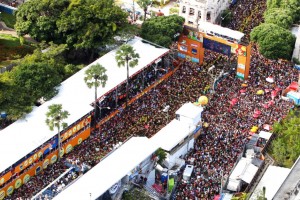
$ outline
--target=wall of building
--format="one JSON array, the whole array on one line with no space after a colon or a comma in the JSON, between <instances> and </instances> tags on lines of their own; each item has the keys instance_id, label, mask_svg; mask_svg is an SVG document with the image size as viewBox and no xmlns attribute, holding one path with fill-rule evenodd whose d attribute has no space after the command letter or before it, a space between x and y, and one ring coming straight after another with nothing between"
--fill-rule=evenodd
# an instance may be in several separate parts
<instances>
[{"instance_id":1,"label":"wall of building","mask_svg":"<svg viewBox=\"0 0 300 200\"><path fill-rule=\"evenodd\" d=\"M230 4L228 0L182 0L179 5L179 15L185 18L185 24L190 26L197 27L198 24L202 22L207 22L216 23L217 21L218 16L220 15L222 11L229 7Z\"/></svg>"}]
</instances>

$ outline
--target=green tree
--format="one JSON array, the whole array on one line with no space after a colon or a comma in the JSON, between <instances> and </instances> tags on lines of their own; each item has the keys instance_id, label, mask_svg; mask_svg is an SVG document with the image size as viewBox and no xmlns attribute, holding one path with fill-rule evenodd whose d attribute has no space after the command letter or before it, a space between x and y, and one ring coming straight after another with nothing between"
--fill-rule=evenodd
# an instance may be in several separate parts
<instances>
[{"instance_id":1,"label":"green tree","mask_svg":"<svg viewBox=\"0 0 300 200\"><path fill-rule=\"evenodd\" d=\"M250 35L251 41L257 42L259 46L259 50L261 54L268 58L273 59L284 58L282 59L290 60L293 51L296 38L295 38L289 30L286 30L278 26L279 25L263 23L252 30Z\"/></svg>"},{"instance_id":2,"label":"green tree","mask_svg":"<svg viewBox=\"0 0 300 200\"><path fill-rule=\"evenodd\" d=\"M274 134L276 134L276 137L271 146L271 153L278 165L286 167L291 167L298 157L300 153L300 134L299 136L300 130L300 117L296 115L294 111L291 111L286 118L281 121L274 124L273 129Z\"/></svg>"},{"instance_id":3,"label":"green tree","mask_svg":"<svg viewBox=\"0 0 300 200\"><path fill-rule=\"evenodd\" d=\"M50 130L53 131L55 127L56 129L57 127L58 137L58 159L60 159L60 153L62 144L60 132L61 132L61 128L64 129L68 126L67 123L64 122L65 118L66 120L70 114L69 113L69 112L62 109L62 105L60 104L53 104L49 106L48 107L48 111L46 114L46 121L45 121Z\"/></svg>"},{"instance_id":4,"label":"green tree","mask_svg":"<svg viewBox=\"0 0 300 200\"><path fill-rule=\"evenodd\" d=\"M267 7L268 9L277 8L281 8L287 10L292 13L293 21L294 23L300 20L300 1L298 0L267 0Z\"/></svg>"},{"instance_id":5,"label":"green tree","mask_svg":"<svg viewBox=\"0 0 300 200\"><path fill-rule=\"evenodd\" d=\"M138 62L139 54L135 52L135 51L132 46L125 44L118 49L118 50L115 57L118 67L125 66L126 63L127 70L127 74L126 91L126 107L128 103L128 95L129 77L129 67L133 68L134 67L138 65Z\"/></svg>"},{"instance_id":6,"label":"green tree","mask_svg":"<svg viewBox=\"0 0 300 200\"><path fill-rule=\"evenodd\" d=\"M99 86L104 87L105 87L106 83L108 78L105 72L106 72L106 70L102 65L98 64L90 66L85 72L85 75L84 80L88 87L90 88L94 87L95 91L95 99L94 106L95 116L95 120L98 116L98 107L97 97L98 99L97 93L97 89Z\"/></svg>"},{"instance_id":7,"label":"green tree","mask_svg":"<svg viewBox=\"0 0 300 200\"><path fill-rule=\"evenodd\" d=\"M148 6L153 2L150 0L137 0L137 4L144 10L144 22L146 20L146 16L148 8Z\"/></svg>"},{"instance_id":8,"label":"green tree","mask_svg":"<svg viewBox=\"0 0 300 200\"><path fill-rule=\"evenodd\" d=\"M155 153L155 154L158 158L158 161L156 161L160 164L162 164L162 162L166 159L167 155L167 154L163 149L159 148Z\"/></svg>"},{"instance_id":9,"label":"green tree","mask_svg":"<svg viewBox=\"0 0 300 200\"><path fill-rule=\"evenodd\" d=\"M270 8L272 9L268 9L264 14L265 23L267 23L271 24L272 23L277 25L283 28L288 29L292 26L294 20L292 16L293 13L288 9L276 8Z\"/></svg>"},{"instance_id":10,"label":"green tree","mask_svg":"<svg viewBox=\"0 0 300 200\"><path fill-rule=\"evenodd\" d=\"M154 17L146 21L142 24L141 37L152 42L168 48L171 44L174 39L174 35L183 31L183 28L184 18L181 17L176 15L172 15L170 16L166 16Z\"/></svg>"},{"instance_id":11,"label":"green tree","mask_svg":"<svg viewBox=\"0 0 300 200\"><path fill-rule=\"evenodd\" d=\"M225 9L227 10L222 11L221 16L221 24L222 26L226 26L232 19L233 16L231 11L229 9Z\"/></svg>"},{"instance_id":12,"label":"green tree","mask_svg":"<svg viewBox=\"0 0 300 200\"><path fill-rule=\"evenodd\" d=\"M273 8L279 8L281 4L281 1L283 0L267 0L267 7L268 9Z\"/></svg>"},{"instance_id":13,"label":"green tree","mask_svg":"<svg viewBox=\"0 0 300 200\"><path fill-rule=\"evenodd\" d=\"M0 96L0 105L1 111L5 111L7 114L7 118L10 120L16 120L24 116L24 115L32 110L33 103L28 95L22 87L17 87L13 82L10 76L10 72L6 72L2 74L0 74L0 80L1 86L0 91L1 89Z\"/></svg>"},{"instance_id":14,"label":"green tree","mask_svg":"<svg viewBox=\"0 0 300 200\"><path fill-rule=\"evenodd\" d=\"M32 1L27 1L19 7L16 15L17 19L15 27L19 35L29 34L35 39L39 41L44 41L48 42L52 41L57 44L67 44L70 49L80 49L93 57L94 53L99 46L106 44L112 39L118 29L121 29L122 25L126 23L126 19L127 13L121 10L121 8L115 5L113 0L58 0L46 0L42 1L38 0L30 0Z\"/></svg>"},{"instance_id":15,"label":"green tree","mask_svg":"<svg viewBox=\"0 0 300 200\"><path fill-rule=\"evenodd\" d=\"M32 97L33 102L42 97L49 99L56 95L58 91L57 92L56 86L60 84L62 80L62 77L56 69L52 66L45 63L24 63L15 68L14 69L11 74L15 85L25 91L28 95L28 97Z\"/></svg>"},{"instance_id":16,"label":"green tree","mask_svg":"<svg viewBox=\"0 0 300 200\"><path fill-rule=\"evenodd\" d=\"M14 62L16 65L12 71L0 74L0 82L3 82L4 86L0 94L0 107L6 111L10 120L15 120L23 116L31 111L34 104L39 98L43 97L46 99L52 98L57 92L55 87L59 85L61 81L80 69L81 67L66 63L62 54L63 54L66 49L66 45L57 45L51 44L46 48L43 44L38 46L34 53Z\"/></svg>"}]
</instances>

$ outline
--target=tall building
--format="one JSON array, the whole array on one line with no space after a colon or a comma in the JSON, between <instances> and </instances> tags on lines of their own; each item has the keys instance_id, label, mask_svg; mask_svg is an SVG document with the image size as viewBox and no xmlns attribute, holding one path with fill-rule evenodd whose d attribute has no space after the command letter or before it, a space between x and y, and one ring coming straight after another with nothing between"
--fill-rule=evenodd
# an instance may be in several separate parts
<instances>
[{"instance_id":1,"label":"tall building","mask_svg":"<svg viewBox=\"0 0 300 200\"><path fill-rule=\"evenodd\" d=\"M185 18L185 24L190 26L197 27L200 22L207 22L216 23L218 18L223 10L224 10L229 7L230 1L226 0L181 0L180 2L180 6L179 15Z\"/></svg>"}]
</instances>

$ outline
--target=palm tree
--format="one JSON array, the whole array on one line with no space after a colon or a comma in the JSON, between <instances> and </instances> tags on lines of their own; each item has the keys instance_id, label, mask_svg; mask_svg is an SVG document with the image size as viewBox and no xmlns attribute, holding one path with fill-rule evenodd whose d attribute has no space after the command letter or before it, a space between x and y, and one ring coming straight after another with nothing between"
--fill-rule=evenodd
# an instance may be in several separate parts
<instances>
[{"instance_id":1,"label":"palm tree","mask_svg":"<svg viewBox=\"0 0 300 200\"><path fill-rule=\"evenodd\" d=\"M117 64L119 67L124 66L125 66L126 63L127 70L127 74L126 91L126 106L127 108L128 100L128 94L129 76L129 66L133 68L134 67L138 65L138 61L139 55L138 53L135 53L135 51L132 46L125 44L121 46L116 53L115 59L116 59Z\"/></svg>"},{"instance_id":2,"label":"palm tree","mask_svg":"<svg viewBox=\"0 0 300 200\"><path fill-rule=\"evenodd\" d=\"M144 11L144 22L146 20L146 16L148 7L152 2L152 0L138 0L137 3Z\"/></svg>"},{"instance_id":3,"label":"palm tree","mask_svg":"<svg viewBox=\"0 0 300 200\"><path fill-rule=\"evenodd\" d=\"M96 120L98 116L98 112L97 103L98 105L97 98L97 88L100 86L105 87L106 83L108 78L106 74L106 70L102 65L98 64L90 66L85 72L85 75L84 80L88 87L90 88L94 87L95 91L95 100L94 105L95 115L94 115ZM94 124L95 126L95 123Z\"/></svg>"},{"instance_id":4,"label":"palm tree","mask_svg":"<svg viewBox=\"0 0 300 200\"><path fill-rule=\"evenodd\" d=\"M54 129L54 127L56 127L58 132L58 159L60 159L61 141L61 136L60 134L61 128L64 129L68 126L67 123L63 122L63 120L67 119L69 115L70 115L68 111L63 111L62 109L62 105L60 104L53 104L49 106L48 107L48 111L46 114L47 120L46 118L46 123L49 127L52 132Z\"/></svg>"}]
</instances>

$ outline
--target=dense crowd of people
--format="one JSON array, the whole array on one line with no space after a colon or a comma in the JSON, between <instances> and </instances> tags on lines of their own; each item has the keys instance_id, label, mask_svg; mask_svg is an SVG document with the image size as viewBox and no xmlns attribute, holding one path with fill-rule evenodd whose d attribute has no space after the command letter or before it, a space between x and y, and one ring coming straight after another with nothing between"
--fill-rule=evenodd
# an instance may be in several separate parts
<instances>
[{"instance_id":1,"label":"dense crowd of people","mask_svg":"<svg viewBox=\"0 0 300 200\"><path fill-rule=\"evenodd\" d=\"M215 65L214 75L217 76L221 70L228 69L227 57L205 50L205 64L201 66L185 61L170 78L162 82L102 125L86 140L58 162L50 165L37 176L31 178L29 182L18 189L7 199L28 199L48 185L67 169L64 163L71 160L79 166L85 165L93 167L106 155L131 136L144 136L151 137L167 124L167 115L162 111L166 105L170 105L169 119L175 118L175 111L187 102L194 102L205 93L210 100L203 113L203 122L207 123L209 127L203 128L203 133L196 141L194 149L187 156L187 163L190 158L194 158L195 174L189 183L180 182L177 189L177 199L211 199L220 192L221 172L224 176L228 175L249 136L249 131L252 126L258 126L261 131L263 124L272 124L286 114L292 106L291 102L282 100L279 93L293 81L297 80L298 73L288 61L272 61L263 57L258 53L257 46L252 44L250 78L246 81L236 78L236 74L232 73L218 83L214 93L205 89L212 84L211 77L207 75L207 70L211 65ZM237 30L243 25L244 19L248 19L249 28L243 29L247 36L252 28L260 23L263 10L254 9L259 5L265 6L265 2L261 0L248 1L241 0L230 9L239 17L234 17L229 27ZM131 91L133 96L139 89L133 85L140 86L139 79L133 82ZM258 117L253 117L254 110L259 110L262 114ZM269 76L273 77L275 83L270 83L265 80ZM262 105L269 101L273 101L272 105L266 108ZM238 100L234 106L229 103L234 97ZM279 91L275 98L270 95L273 90ZM265 94L257 96L257 90L264 90ZM155 75L149 71L148 78L150 79ZM154 76L162 76L163 72ZM255 10L256 15L251 14Z\"/></svg>"}]
</instances>

